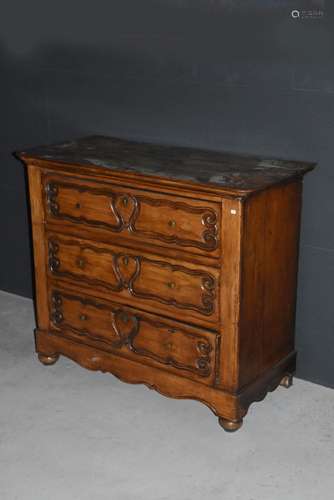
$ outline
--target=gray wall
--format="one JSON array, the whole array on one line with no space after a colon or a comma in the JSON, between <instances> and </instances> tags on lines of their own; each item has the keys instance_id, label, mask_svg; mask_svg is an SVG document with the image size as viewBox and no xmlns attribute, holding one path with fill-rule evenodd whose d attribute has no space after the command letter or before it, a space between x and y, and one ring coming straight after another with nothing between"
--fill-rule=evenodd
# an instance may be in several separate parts
<instances>
[{"instance_id":1,"label":"gray wall","mask_svg":"<svg viewBox=\"0 0 334 500\"><path fill-rule=\"evenodd\" d=\"M333 20L322 1L139 0L86 2L78 1L33 1L3 0L0 24L1 101L1 174L0 199L1 207L0 288L28 296L32 293L25 181L22 165L12 157L11 152L32 145L66 139L85 134L100 133L145 140L319 161L320 168L306 177L302 231L297 324L297 344L299 351L298 376L334 387L334 340L333 286L334 280L334 205L333 201L334 113ZM324 9L323 18L291 19L291 9Z\"/></svg>"}]
</instances>

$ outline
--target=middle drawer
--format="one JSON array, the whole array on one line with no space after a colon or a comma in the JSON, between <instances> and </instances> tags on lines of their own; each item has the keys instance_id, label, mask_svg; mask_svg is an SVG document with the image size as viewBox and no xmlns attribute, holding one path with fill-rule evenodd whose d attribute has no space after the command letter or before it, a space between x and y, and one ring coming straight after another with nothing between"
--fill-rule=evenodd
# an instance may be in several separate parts
<instances>
[{"instance_id":1,"label":"middle drawer","mask_svg":"<svg viewBox=\"0 0 334 500\"><path fill-rule=\"evenodd\" d=\"M108 245L53 233L49 233L47 238L48 244L48 265L50 277L57 278L81 287L93 288L96 295L117 300L123 303L146 309L152 312L159 313L188 322L202 325L211 328L217 328L219 320L218 298L219 294L219 270L200 266L188 262L176 261L170 258L161 258L145 252L138 252L113 245Z\"/></svg>"}]
</instances>

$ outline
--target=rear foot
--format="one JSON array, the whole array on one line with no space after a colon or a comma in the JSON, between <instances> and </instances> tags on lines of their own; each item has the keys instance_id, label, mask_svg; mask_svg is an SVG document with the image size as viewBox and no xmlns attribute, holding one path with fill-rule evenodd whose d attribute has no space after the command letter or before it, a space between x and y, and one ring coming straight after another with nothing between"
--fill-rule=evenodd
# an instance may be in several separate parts
<instances>
[{"instance_id":1,"label":"rear foot","mask_svg":"<svg viewBox=\"0 0 334 500\"><path fill-rule=\"evenodd\" d=\"M46 355L39 353L38 354L38 358L41 363L48 366L53 364L56 363L59 358L59 356L58 354L50 355Z\"/></svg>"},{"instance_id":2,"label":"rear foot","mask_svg":"<svg viewBox=\"0 0 334 500\"><path fill-rule=\"evenodd\" d=\"M221 417L219 417L219 423L223 429L227 432L234 432L241 428L241 427L243 423L243 419L242 419L235 421L225 419Z\"/></svg>"},{"instance_id":3,"label":"rear foot","mask_svg":"<svg viewBox=\"0 0 334 500\"><path fill-rule=\"evenodd\" d=\"M280 384L282 387L289 388L293 385L293 376L292 374L288 374L284 376L281 381Z\"/></svg>"}]
</instances>

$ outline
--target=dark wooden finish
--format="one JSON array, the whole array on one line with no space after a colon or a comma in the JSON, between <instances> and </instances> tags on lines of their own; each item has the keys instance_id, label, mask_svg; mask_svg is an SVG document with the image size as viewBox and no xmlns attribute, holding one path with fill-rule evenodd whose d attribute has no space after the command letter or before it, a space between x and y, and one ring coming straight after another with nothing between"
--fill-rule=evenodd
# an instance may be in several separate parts
<instances>
[{"instance_id":1,"label":"dark wooden finish","mask_svg":"<svg viewBox=\"0 0 334 500\"><path fill-rule=\"evenodd\" d=\"M295 369L294 324L302 182L302 176L315 164L283 160L274 160L231 154L135 143L113 138L91 137L58 145L40 147L19 155L28 166L35 260L37 313L36 348L40 361L47 365L55 363L60 355L65 355L89 369L112 373L126 382L143 383L169 397L197 399L207 405L219 418L220 425L229 432L239 429L251 403L262 399L279 385L290 387Z\"/></svg>"}]
</instances>

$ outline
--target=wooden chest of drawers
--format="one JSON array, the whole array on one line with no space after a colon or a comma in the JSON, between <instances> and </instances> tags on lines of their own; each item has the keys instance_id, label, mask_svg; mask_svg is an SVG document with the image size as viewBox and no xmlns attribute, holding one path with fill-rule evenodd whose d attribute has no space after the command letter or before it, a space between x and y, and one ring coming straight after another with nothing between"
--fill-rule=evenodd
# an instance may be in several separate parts
<instances>
[{"instance_id":1,"label":"wooden chest of drawers","mask_svg":"<svg viewBox=\"0 0 334 500\"><path fill-rule=\"evenodd\" d=\"M250 404L260 399L280 384L291 385L296 359L294 347L294 324L302 177L314 164L146 144L105 137L88 137L76 141L33 149L19 154L28 168L34 249L37 311L36 350L43 364L53 364L60 355L65 355L89 369L110 372L126 382L143 383L167 396L196 399L207 405L218 417L223 429L232 431L239 428Z\"/></svg>"}]
</instances>

